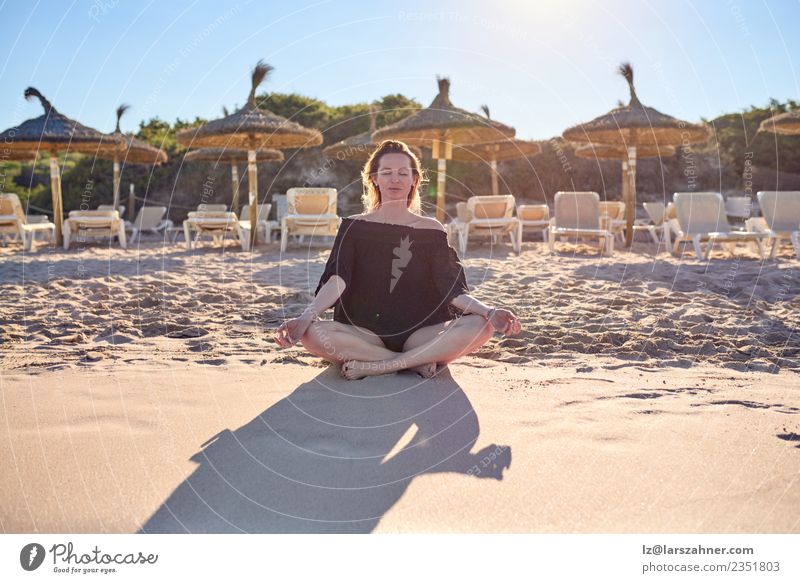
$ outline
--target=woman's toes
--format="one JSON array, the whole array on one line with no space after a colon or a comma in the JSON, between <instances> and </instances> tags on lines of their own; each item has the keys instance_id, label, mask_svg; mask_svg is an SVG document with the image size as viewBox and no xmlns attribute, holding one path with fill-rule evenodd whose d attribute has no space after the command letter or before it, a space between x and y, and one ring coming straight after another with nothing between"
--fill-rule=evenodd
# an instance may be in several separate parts
<instances>
[{"instance_id":1,"label":"woman's toes","mask_svg":"<svg viewBox=\"0 0 800 583\"><path fill-rule=\"evenodd\" d=\"M435 362L418 366L412 369L419 374L424 378L431 378L435 376L437 371L437 365Z\"/></svg>"},{"instance_id":2,"label":"woman's toes","mask_svg":"<svg viewBox=\"0 0 800 583\"><path fill-rule=\"evenodd\" d=\"M366 375L360 373L358 370L358 362L353 360L344 362L342 368L342 372L343 376L349 380L357 380L362 378Z\"/></svg>"}]
</instances>

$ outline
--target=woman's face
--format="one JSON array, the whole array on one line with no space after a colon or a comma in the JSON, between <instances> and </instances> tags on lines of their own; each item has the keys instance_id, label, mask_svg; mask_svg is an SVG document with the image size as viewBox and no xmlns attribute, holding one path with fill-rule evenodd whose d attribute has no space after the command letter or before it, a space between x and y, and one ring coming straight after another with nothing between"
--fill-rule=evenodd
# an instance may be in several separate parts
<instances>
[{"instance_id":1,"label":"woman's face","mask_svg":"<svg viewBox=\"0 0 800 583\"><path fill-rule=\"evenodd\" d=\"M411 161L407 155L399 153L389 153L381 156L377 172L373 179L381 194L382 203L401 200L406 201L412 188L416 185Z\"/></svg>"}]
</instances>

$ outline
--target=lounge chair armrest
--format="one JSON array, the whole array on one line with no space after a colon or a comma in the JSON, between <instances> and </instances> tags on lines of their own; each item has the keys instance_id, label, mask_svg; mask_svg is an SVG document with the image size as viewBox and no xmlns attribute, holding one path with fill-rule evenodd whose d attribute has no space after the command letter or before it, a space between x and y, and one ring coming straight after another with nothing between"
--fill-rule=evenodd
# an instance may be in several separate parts
<instances>
[{"instance_id":1,"label":"lounge chair armrest","mask_svg":"<svg viewBox=\"0 0 800 583\"><path fill-rule=\"evenodd\" d=\"M748 232L769 232L771 231L766 221L763 217L753 217L745 220L745 227Z\"/></svg>"},{"instance_id":2,"label":"lounge chair armrest","mask_svg":"<svg viewBox=\"0 0 800 583\"><path fill-rule=\"evenodd\" d=\"M473 214L468 207L466 202L459 202L456 206L456 217L460 223L469 223L473 218Z\"/></svg>"},{"instance_id":3,"label":"lounge chair armrest","mask_svg":"<svg viewBox=\"0 0 800 583\"><path fill-rule=\"evenodd\" d=\"M284 216L284 219L298 219L302 220L317 219L336 219L340 217L335 214L314 214L310 215L304 214L288 214Z\"/></svg>"}]
</instances>

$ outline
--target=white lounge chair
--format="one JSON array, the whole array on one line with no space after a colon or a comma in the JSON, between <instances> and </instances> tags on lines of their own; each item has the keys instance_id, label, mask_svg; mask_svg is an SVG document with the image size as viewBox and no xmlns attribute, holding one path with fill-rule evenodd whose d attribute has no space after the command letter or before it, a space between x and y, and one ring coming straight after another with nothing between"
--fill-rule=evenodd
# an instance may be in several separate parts
<instances>
[{"instance_id":1,"label":"white lounge chair","mask_svg":"<svg viewBox=\"0 0 800 583\"><path fill-rule=\"evenodd\" d=\"M45 220L37 219L29 220L24 211L18 196L13 193L0 194L0 230L14 234L22 241L25 251L31 251L35 235L38 231L44 233L50 238L55 234L55 225L44 217Z\"/></svg>"},{"instance_id":2,"label":"white lounge chair","mask_svg":"<svg viewBox=\"0 0 800 583\"><path fill-rule=\"evenodd\" d=\"M127 249L127 242L125 224L118 211L110 210L74 210L69 212L69 217L64 221L63 238L63 246L65 250L69 249L71 242L75 236L83 238L88 237L118 239L121 248Z\"/></svg>"},{"instance_id":3,"label":"white lounge chair","mask_svg":"<svg viewBox=\"0 0 800 583\"><path fill-rule=\"evenodd\" d=\"M210 204L200 203L197 208L197 212L227 212L228 208L226 204Z\"/></svg>"},{"instance_id":4,"label":"white lounge chair","mask_svg":"<svg viewBox=\"0 0 800 583\"><path fill-rule=\"evenodd\" d=\"M327 236L336 236L341 220L337 213L337 190L333 188L292 188L287 191L287 215L281 220L281 253L287 250L289 236L294 235Z\"/></svg>"},{"instance_id":5,"label":"white lounge chair","mask_svg":"<svg viewBox=\"0 0 800 583\"><path fill-rule=\"evenodd\" d=\"M526 229L531 230L537 230L541 232L543 242L547 242L547 231L550 221L550 214L548 204L536 204L534 205L517 205L517 217L521 222L523 234Z\"/></svg>"},{"instance_id":6,"label":"white lounge chair","mask_svg":"<svg viewBox=\"0 0 800 583\"><path fill-rule=\"evenodd\" d=\"M126 221L125 224L126 229L132 232L130 239L131 243L135 242L140 236L142 232L163 233L168 229L173 227L173 222L168 219L163 219L167 211L167 207L159 206L152 206L150 207L141 207L133 223Z\"/></svg>"},{"instance_id":7,"label":"white lounge chair","mask_svg":"<svg viewBox=\"0 0 800 583\"><path fill-rule=\"evenodd\" d=\"M268 217L273 204L268 203L266 204L259 204L257 210L257 226L259 230L259 236L267 242L271 242L271 234L270 223ZM250 204L245 204L242 208L240 213L239 222L243 229L250 230Z\"/></svg>"},{"instance_id":8,"label":"white lounge chair","mask_svg":"<svg viewBox=\"0 0 800 583\"><path fill-rule=\"evenodd\" d=\"M600 205L599 195L594 192L557 192L555 196L555 215L551 220L548 230L548 237L550 252L555 252L555 244L557 237L569 237L597 239L600 245L600 253L609 255L613 254L614 236L609 229L606 221L601 221Z\"/></svg>"},{"instance_id":9,"label":"white lounge chair","mask_svg":"<svg viewBox=\"0 0 800 583\"><path fill-rule=\"evenodd\" d=\"M600 201L599 208L601 220L605 221L608 228L615 237L619 239L620 243L624 243L624 237L626 226L625 212L626 204L620 201Z\"/></svg>"},{"instance_id":10,"label":"white lounge chair","mask_svg":"<svg viewBox=\"0 0 800 583\"><path fill-rule=\"evenodd\" d=\"M193 242L193 233L199 237L205 235L211 235L215 243L221 243L226 235L231 234L237 236L244 252L249 250L249 231L242 228L235 213L231 212L197 211L189 213L187 218L183 223L186 249L191 251Z\"/></svg>"},{"instance_id":11,"label":"white lounge chair","mask_svg":"<svg viewBox=\"0 0 800 583\"><path fill-rule=\"evenodd\" d=\"M113 205L108 205L102 204L104 205L98 205L97 209L95 210L100 210L107 211L114 210ZM119 205L118 210L121 217L124 217L124 215L126 207L123 205Z\"/></svg>"},{"instance_id":12,"label":"white lounge chair","mask_svg":"<svg viewBox=\"0 0 800 583\"><path fill-rule=\"evenodd\" d=\"M270 229L270 240L271 242L273 233L275 233L276 238L280 239L282 220L288 213L286 194L272 194L272 203L274 210L274 219L267 221Z\"/></svg>"},{"instance_id":13,"label":"white lounge chair","mask_svg":"<svg viewBox=\"0 0 800 583\"><path fill-rule=\"evenodd\" d=\"M768 234L733 230L727 220L724 202L720 192L692 192L690 193L675 193L674 201L677 218L671 220L672 230L677 234L672 252L677 253L681 244L691 242L698 259L708 259L715 243L726 243L729 253L733 255L737 243L755 243L762 258L764 254L762 240L768 238ZM702 242L707 242L707 247L704 253L702 247Z\"/></svg>"},{"instance_id":14,"label":"white lounge chair","mask_svg":"<svg viewBox=\"0 0 800 583\"><path fill-rule=\"evenodd\" d=\"M500 195L472 196L466 202L466 213L453 223L453 228L458 235L459 251L463 257L466 253L469 237L475 235L487 235L492 237L492 241L496 243L504 235L508 234L513 249L518 255L521 250L522 224L519 219L513 216L516 205L514 195Z\"/></svg>"},{"instance_id":15,"label":"white lounge chair","mask_svg":"<svg viewBox=\"0 0 800 583\"><path fill-rule=\"evenodd\" d=\"M466 201L456 203L456 216L448 223L445 226L449 243L460 250L461 245L460 240L461 226L467 224L471 218L471 214L467 207Z\"/></svg>"},{"instance_id":16,"label":"white lounge chair","mask_svg":"<svg viewBox=\"0 0 800 583\"><path fill-rule=\"evenodd\" d=\"M758 191L757 196L762 216L750 218L746 222L747 231L767 233L771 242L770 258L775 258L780 241L788 241L792 243L796 256L800 260L800 191Z\"/></svg>"},{"instance_id":17,"label":"white lounge chair","mask_svg":"<svg viewBox=\"0 0 800 583\"><path fill-rule=\"evenodd\" d=\"M671 248L670 232L665 221L666 215L666 208L663 202L644 202L643 207L648 217L647 219L636 219L633 226L634 234L640 231L644 231L648 233L655 244L658 245L663 241L667 249Z\"/></svg>"},{"instance_id":18,"label":"white lounge chair","mask_svg":"<svg viewBox=\"0 0 800 583\"><path fill-rule=\"evenodd\" d=\"M728 218L734 220L740 225L752 216L752 201L750 197L742 197L730 196L725 201L725 207Z\"/></svg>"}]
</instances>

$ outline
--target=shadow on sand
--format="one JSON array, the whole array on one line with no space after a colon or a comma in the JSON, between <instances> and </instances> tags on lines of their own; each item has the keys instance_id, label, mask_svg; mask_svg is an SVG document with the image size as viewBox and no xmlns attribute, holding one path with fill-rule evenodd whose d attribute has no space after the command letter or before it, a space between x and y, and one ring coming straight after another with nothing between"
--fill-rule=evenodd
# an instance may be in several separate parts
<instances>
[{"instance_id":1,"label":"shadow on sand","mask_svg":"<svg viewBox=\"0 0 800 583\"><path fill-rule=\"evenodd\" d=\"M183 482L142 527L140 533L369 533L403 494L415 476L428 473L451 472L500 481L511 462L511 447L491 445L475 453L470 453L480 433L477 415L464 392L445 368L435 379L423 380L417 375L407 372L353 382L344 381L333 366L238 429L223 431L211 438L192 459L199 464L194 473Z\"/></svg>"}]
</instances>

